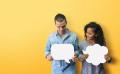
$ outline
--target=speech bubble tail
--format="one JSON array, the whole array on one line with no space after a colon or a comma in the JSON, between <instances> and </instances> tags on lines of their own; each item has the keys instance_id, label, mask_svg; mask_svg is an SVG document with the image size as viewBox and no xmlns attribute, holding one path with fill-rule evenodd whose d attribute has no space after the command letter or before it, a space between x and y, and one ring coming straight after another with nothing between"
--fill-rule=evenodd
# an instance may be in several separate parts
<instances>
[{"instance_id":1,"label":"speech bubble tail","mask_svg":"<svg viewBox=\"0 0 120 74\"><path fill-rule=\"evenodd\" d=\"M65 61L66 63L70 63L69 59L65 59Z\"/></svg>"}]
</instances>

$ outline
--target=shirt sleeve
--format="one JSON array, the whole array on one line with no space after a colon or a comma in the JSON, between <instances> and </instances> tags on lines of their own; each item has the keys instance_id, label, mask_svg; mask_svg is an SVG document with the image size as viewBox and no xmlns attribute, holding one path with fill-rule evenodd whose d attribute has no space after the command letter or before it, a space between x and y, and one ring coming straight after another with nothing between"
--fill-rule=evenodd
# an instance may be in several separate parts
<instances>
[{"instance_id":1,"label":"shirt sleeve","mask_svg":"<svg viewBox=\"0 0 120 74\"><path fill-rule=\"evenodd\" d=\"M51 46L50 37L49 37L46 44L45 51L45 57L46 57L50 54L51 50Z\"/></svg>"},{"instance_id":2,"label":"shirt sleeve","mask_svg":"<svg viewBox=\"0 0 120 74\"><path fill-rule=\"evenodd\" d=\"M74 43L75 54L78 56L82 54L82 51L79 47L79 41L78 37L76 37L75 44Z\"/></svg>"}]
</instances>

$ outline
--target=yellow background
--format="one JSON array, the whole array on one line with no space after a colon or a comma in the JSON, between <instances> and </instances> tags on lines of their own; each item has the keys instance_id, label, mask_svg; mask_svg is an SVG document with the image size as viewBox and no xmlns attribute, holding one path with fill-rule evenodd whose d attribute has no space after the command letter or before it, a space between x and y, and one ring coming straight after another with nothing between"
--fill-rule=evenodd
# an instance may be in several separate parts
<instances>
[{"instance_id":1,"label":"yellow background","mask_svg":"<svg viewBox=\"0 0 120 74\"><path fill-rule=\"evenodd\" d=\"M106 64L106 69L107 73L105 74L120 74L120 0L0 0L0 74L50 74L51 72L51 63L46 60L44 56L44 50L47 38L50 33L56 30L56 28L54 25L54 16L58 13L63 13L67 17L69 30L70 29L78 34L79 38L82 39L84 38L83 28L85 24L91 21L95 21L101 24L102 27L104 31L106 40L108 45L110 54L113 58L113 62L110 64ZM77 63L77 74L80 74L81 67L81 63Z\"/></svg>"}]
</instances>

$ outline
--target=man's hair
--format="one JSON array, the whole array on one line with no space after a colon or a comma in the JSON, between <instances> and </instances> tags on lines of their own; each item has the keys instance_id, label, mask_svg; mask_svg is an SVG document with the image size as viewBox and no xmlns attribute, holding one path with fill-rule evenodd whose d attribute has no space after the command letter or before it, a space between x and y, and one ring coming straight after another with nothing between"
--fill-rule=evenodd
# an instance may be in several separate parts
<instances>
[{"instance_id":1,"label":"man's hair","mask_svg":"<svg viewBox=\"0 0 120 74\"><path fill-rule=\"evenodd\" d=\"M61 22L65 21L67 24L67 22L66 18L63 14L59 13L55 16L54 21L57 22L55 21Z\"/></svg>"}]
</instances>

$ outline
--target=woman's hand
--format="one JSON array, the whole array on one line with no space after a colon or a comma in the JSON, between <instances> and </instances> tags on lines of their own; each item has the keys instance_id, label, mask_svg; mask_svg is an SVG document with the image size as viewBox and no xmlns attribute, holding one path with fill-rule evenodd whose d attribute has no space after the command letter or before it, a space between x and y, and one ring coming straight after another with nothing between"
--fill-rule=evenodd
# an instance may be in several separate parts
<instances>
[{"instance_id":1,"label":"woman's hand","mask_svg":"<svg viewBox=\"0 0 120 74\"><path fill-rule=\"evenodd\" d=\"M107 53L104 57L106 61L106 63L111 61L111 58Z\"/></svg>"},{"instance_id":2,"label":"woman's hand","mask_svg":"<svg viewBox=\"0 0 120 74\"><path fill-rule=\"evenodd\" d=\"M46 57L48 61L52 61L53 59L51 55L50 54L46 56L48 57Z\"/></svg>"},{"instance_id":3,"label":"woman's hand","mask_svg":"<svg viewBox=\"0 0 120 74\"><path fill-rule=\"evenodd\" d=\"M78 62L78 57L75 53L73 57L72 56L72 61L76 62L77 60Z\"/></svg>"},{"instance_id":4,"label":"woman's hand","mask_svg":"<svg viewBox=\"0 0 120 74\"><path fill-rule=\"evenodd\" d=\"M88 58L89 55L88 54L84 54L80 56L79 60L83 62L84 61Z\"/></svg>"}]
</instances>

